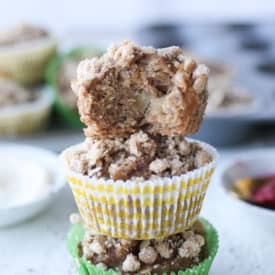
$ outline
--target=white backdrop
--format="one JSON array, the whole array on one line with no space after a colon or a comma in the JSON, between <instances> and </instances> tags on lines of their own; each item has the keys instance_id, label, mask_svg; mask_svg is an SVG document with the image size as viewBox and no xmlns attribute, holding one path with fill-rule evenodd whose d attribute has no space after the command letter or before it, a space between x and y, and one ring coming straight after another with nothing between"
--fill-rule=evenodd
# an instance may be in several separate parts
<instances>
[{"instance_id":1,"label":"white backdrop","mask_svg":"<svg viewBox=\"0 0 275 275\"><path fill-rule=\"evenodd\" d=\"M138 0L53 0L0 0L0 9L1 13L0 22L0 27L12 24L19 21L33 21L47 26L55 30L60 33L66 32L74 28L78 29L113 30L128 30L139 24L145 23L150 20L161 18L171 20L194 20L198 21L208 19L212 21L220 20L241 19L241 20L253 18L259 20L270 19L275 19L275 1L273 0L204 0Z\"/></svg>"}]
</instances>

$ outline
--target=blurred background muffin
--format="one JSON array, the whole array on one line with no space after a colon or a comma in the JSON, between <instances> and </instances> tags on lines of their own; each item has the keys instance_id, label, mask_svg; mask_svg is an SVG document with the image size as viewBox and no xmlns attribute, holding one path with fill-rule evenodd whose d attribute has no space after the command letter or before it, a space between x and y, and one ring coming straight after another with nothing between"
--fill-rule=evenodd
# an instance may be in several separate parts
<instances>
[{"instance_id":1,"label":"blurred background muffin","mask_svg":"<svg viewBox=\"0 0 275 275\"><path fill-rule=\"evenodd\" d=\"M21 83L30 85L39 83L43 80L46 66L49 61L56 53L57 41L47 30L37 26L29 24L20 24L0 32L0 75L11 78Z\"/></svg>"},{"instance_id":2,"label":"blurred background muffin","mask_svg":"<svg viewBox=\"0 0 275 275\"><path fill-rule=\"evenodd\" d=\"M53 103L53 97L51 92L44 88L34 88L36 89L25 88L11 80L0 78L0 136L7 136L7 137L32 134L46 127L50 117L51 108Z\"/></svg>"}]
</instances>

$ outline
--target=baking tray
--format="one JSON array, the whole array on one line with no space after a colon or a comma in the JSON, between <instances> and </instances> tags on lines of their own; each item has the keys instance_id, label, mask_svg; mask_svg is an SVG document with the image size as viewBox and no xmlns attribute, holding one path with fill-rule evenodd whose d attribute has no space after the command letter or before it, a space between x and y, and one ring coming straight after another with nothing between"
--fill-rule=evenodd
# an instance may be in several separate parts
<instances>
[{"instance_id":1,"label":"baking tray","mask_svg":"<svg viewBox=\"0 0 275 275\"><path fill-rule=\"evenodd\" d=\"M196 55L208 59L231 66L235 73L233 83L237 86L243 87L252 97L255 104L252 106L247 106L240 110L229 110L222 109L214 113L206 114L200 130L194 137L204 140L218 146L231 145L237 144L249 140L255 131L255 126L267 123L275 126L275 38L274 34L275 24L274 22L263 24L254 24L252 28L244 28L240 30L231 29L221 25L191 26L186 35L191 32L192 33L189 46ZM265 63L271 65L268 70L262 65Z\"/></svg>"}]
</instances>

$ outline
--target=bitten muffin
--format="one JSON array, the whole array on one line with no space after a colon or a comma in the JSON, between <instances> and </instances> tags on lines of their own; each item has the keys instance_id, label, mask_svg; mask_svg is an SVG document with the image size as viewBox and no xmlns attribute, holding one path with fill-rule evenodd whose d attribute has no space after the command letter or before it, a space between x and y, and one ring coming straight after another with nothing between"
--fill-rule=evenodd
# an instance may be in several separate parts
<instances>
[{"instance_id":1,"label":"bitten muffin","mask_svg":"<svg viewBox=\"0 0 275 275\"><path fill-rule=\"evenodd\" d=\"M202 64L198 64L193 58L185 56L180 48L172 47L161 49L156 49L149 47L140 47L129 41L125 41L109 48L106 54L99 58L88 59L81 62L77 71L77 80L72 83L72 87L78 98L78 104L81 120L86 124L85 135L91 137L103 138L122 137L134 133L141 129L151 134L158 135L189 135L197 131L201 123L207 102L207 90L208 68Z\"/></svg>"}]
</instances>

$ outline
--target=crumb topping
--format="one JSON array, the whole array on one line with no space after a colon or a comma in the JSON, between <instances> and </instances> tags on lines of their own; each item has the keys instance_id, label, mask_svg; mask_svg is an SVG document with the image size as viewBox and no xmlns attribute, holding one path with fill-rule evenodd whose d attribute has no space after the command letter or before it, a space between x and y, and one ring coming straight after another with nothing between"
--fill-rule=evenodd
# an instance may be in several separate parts
<instances>
[{"instance_id":1,"label":"crumb topping","mask_svg":"<svg viewBox=\"0 0 275 275\"><path fill-rule=\"evenodd\" d=\"M20 43L24 42L31 41L42 38L47 37L49 34L46 30L37 26L32 25L28 24L20 24L10 29L3 31L0 32L0 46L11 46Z\"/></svg>"},{"instance_id":2,"label":"crumb topping","mask_svg":"<svg viewBox=\"0 0 275 275\"><path fill-rule=\"evenodd\" d=\"M0 109L25 103L35 100L35 95L33 92L26 89L14 82L10 80L4 79L0 79Z\"/></svg>"},{"instance_id":3,"label":"crumb topping","mask_svg":"<svg viewBox=\"0 0 275 275\"><path fill-rule=\"evenodd\" d=\"M142 129L151 134L172 135L188 135L197 131L202 119L206 105L207 97L207 90L208 70L205 65L197 63L193 58L185 56L180 48L172 47L161 49L156 49L149 47L140 47L129 41L125 41L120 44L115 45L108 49L107 53L101 57L84 60L79 64L77 72L77 80L72 83L72 87L78 98L78 106L81 119L87 126L84 134L89 137L110 138L119 136L123 137Z\"/></svg>"},{"instance_id":4,"label":"crumb topping","mask_svg":"<svg viewBox=\"0 0 275 275\"><path fill-rule=\"evenodd\" d=\"M203 226L199 221L196 221L194 225L189 229L181 233L175 234L168 237L154 240L139 241L114 238L100 235L95 235L86 230L84 238L81 244L82 256L84 257L93 264L106 270L111 268L123 274L128 273L138 273L142 274L146 273L151 274L155 273L158 274L165 272L183 270L196 264L203 260L206 255L204 231Z\"/></svg>"},{"instance_id":5,"label":"crumb topping","mask_svg":"<svg viewBox=\"0 0 275 275\"><path fill-rule=\"evenodd\" d=\"M118 180L137 179L143 180L155 176L165 177L182 175L187 172L205 165L212 160L210 154L202 149L196 142L189 142L182 136L173 137L151 136L141 131L126 138L103 139L98 140L87 138L85 142L81 146L69 151L66 157L72 170L82 174L94 177Z\"/></svg>"}]
</instances>

